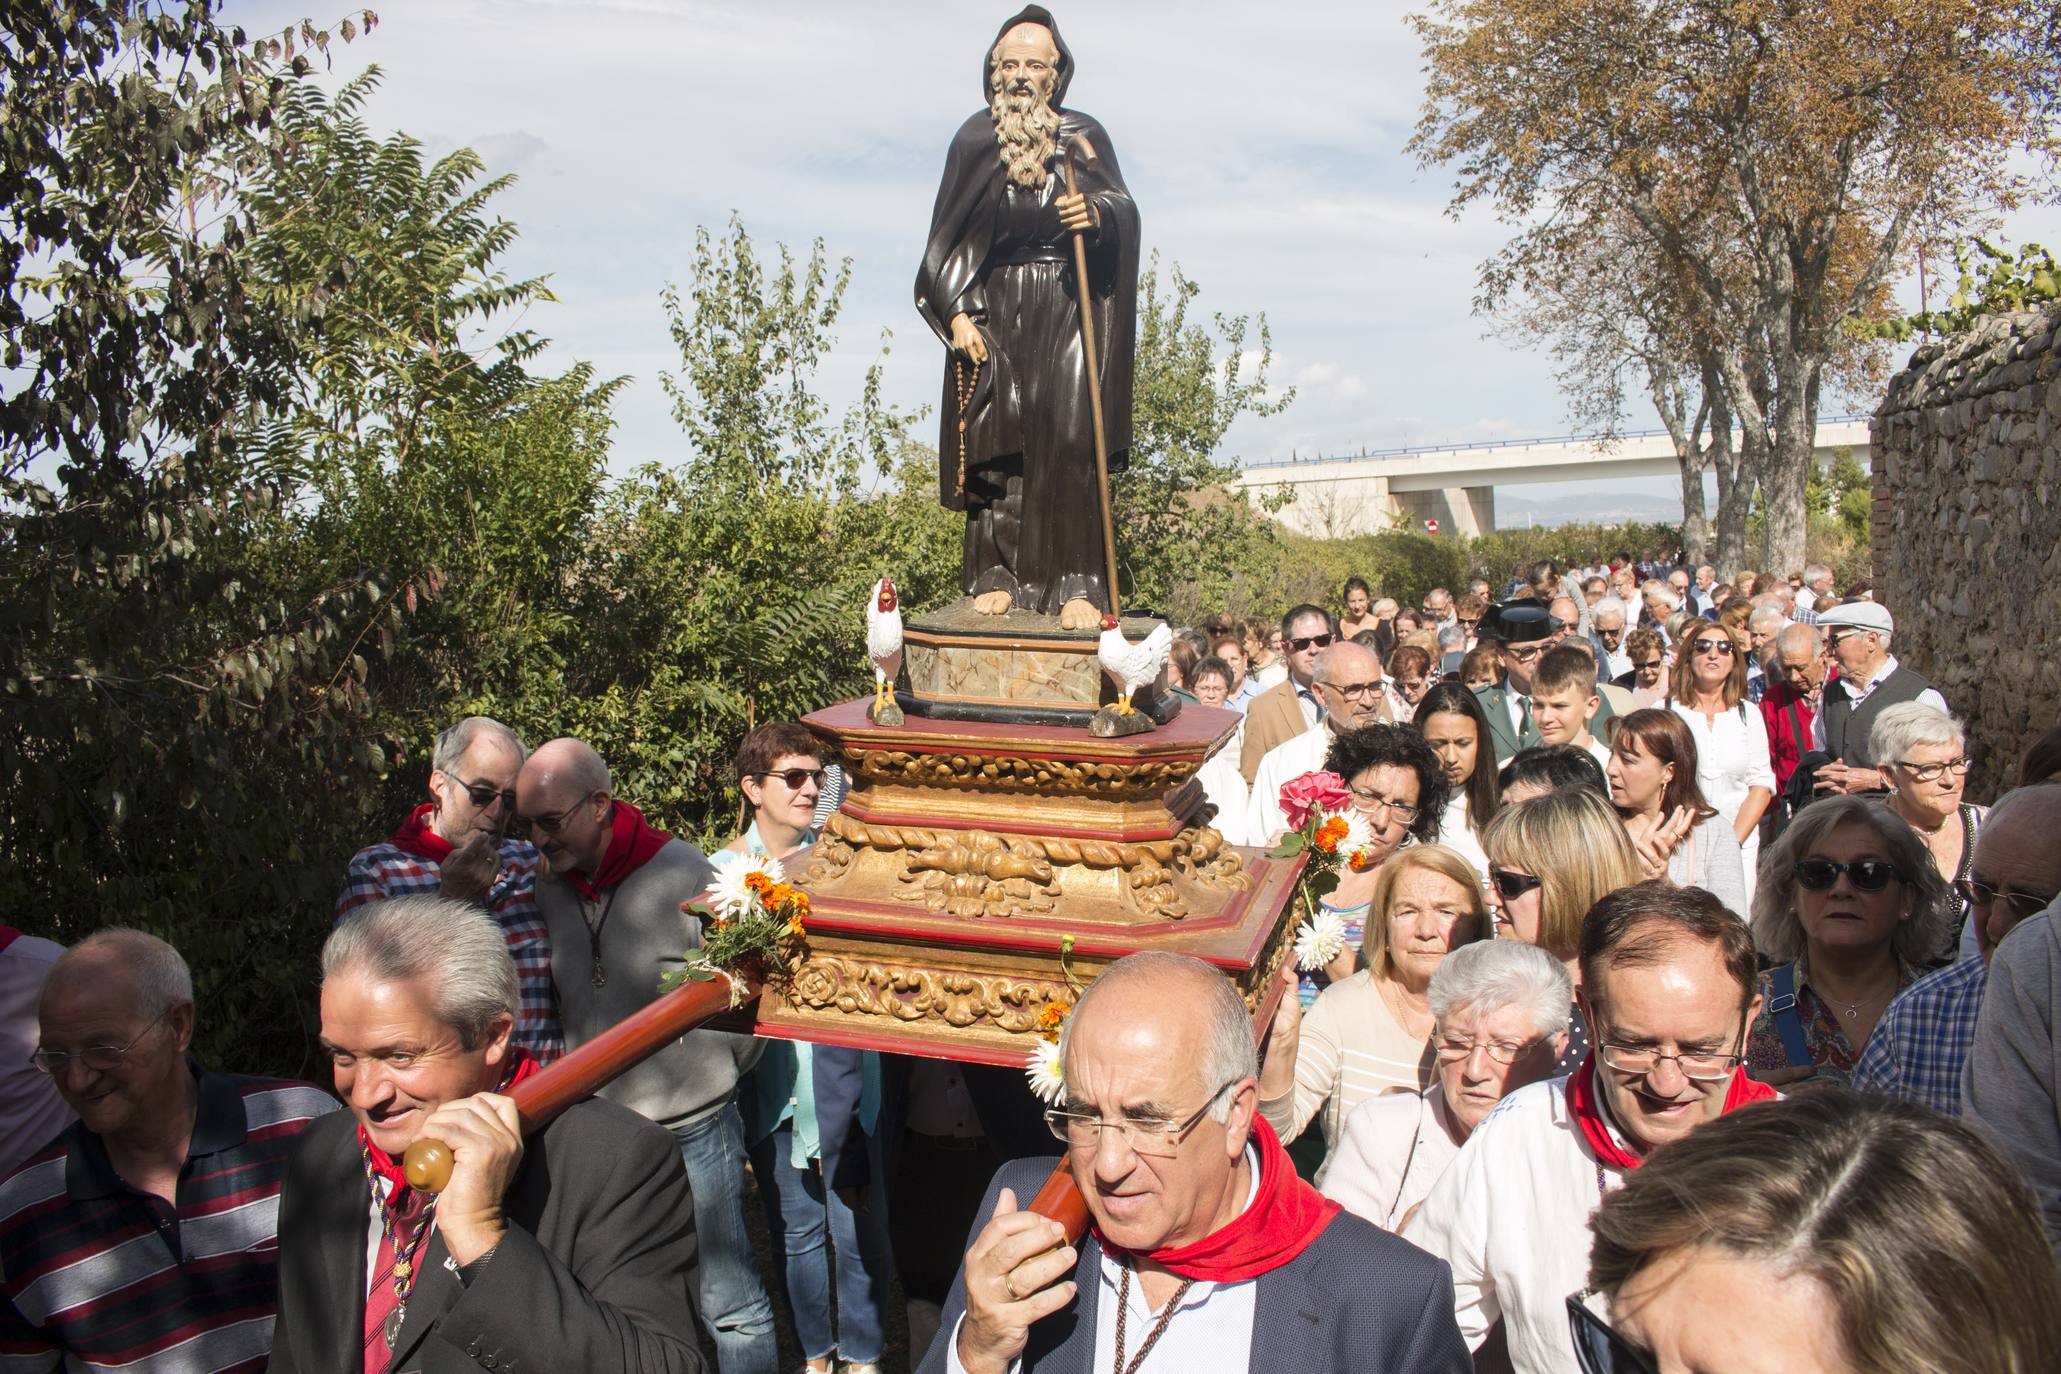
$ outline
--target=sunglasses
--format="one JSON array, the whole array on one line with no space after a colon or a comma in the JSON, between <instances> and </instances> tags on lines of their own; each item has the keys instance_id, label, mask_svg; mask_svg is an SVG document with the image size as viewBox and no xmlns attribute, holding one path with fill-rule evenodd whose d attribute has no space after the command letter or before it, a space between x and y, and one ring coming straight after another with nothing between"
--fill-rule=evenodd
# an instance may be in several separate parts
<instances>
[{"instance_id":1,"label":"sunglasses","mask_svg":"<svg viewBox=\"0 0 2061 1374\"><path fill-rule=\"evenodd\" d=\"M1502 650L1521 663L1528 663L1539 657L1546 647L1542 644L1533 644L1521 646L1506 644Z\"/></svg>"},{"instance_id":2,"label":"sunglasses","mask_svg":"<svg viewBox=\"0 0 2061 1374\"><path fill-rule=\"evenodd\" d=\"M1624 633L1623 628L1609 629L1599 627L1596 632L1599 638L1614 641L1621 638Z\"/></svg>"},{"instance_id":3,"label":"sunglasses","mask_svg":"<svg viewBox=\"0 0 2061 1374\"><path fill-rule=\"evenodd\" d=\"M1691 647L1692 652L1698 654L1716 654L1727 657L1732 656L1736 650L1735 644L1730 639L1699 639L1692 642Z\"/></svg>"},{"instance_id":4,"label":"sunglasses","mask_svg":"<svg viewBox=\"0 0 2061 1374\"><path fill-rule=\"evenodd\" d=\"M1542 885L1542 879L1537 875L1522 873L1492 866L1487 870L1492 883L1499 897L1506 901L1513 901Z\"/></svg>"},{"instance_id":5,"label":"sunglasses","mask_svg":"<svg viewBox=\"0 0 2061 1374\"><path fill-rule=\"evenodd\" d=\"M826 770L821 767L814 769L793 768L775 772L763 772L753 775L761 779L779 778L789 790L799 791L806 782L814 781L820 789L826 777Z\"/></svg>"},{"instance_id":6,"label":"sunglasses","mask_svg":"<svg viewBox=\"0 0 2061 1374\"><path fill-rule=\"evenodd\" d=\"M514 790L501 790L485 783L470 783L457 779L473 806L483 811L499 800L507 811L513 813L516 803L516 796Z\"/></svg>"},{"instance_id":7,"label":"sunglasses","mask_svg":"<svg viewBox=\"0 0 2061 1374\"><path fill-rule=\"evenodd\" d=\"M1313 648L1322 648L1330 646L1333 642L1333 636L1328 633L1321 633L1316 635L1291 638L1288 643L1292 650L1299 652Z\"/></svg>"},{"instance_id":8,"label":"sunglasses","mask_svg":"<svg viewBox=\"0 0 2061 1374\"><path fill-rule=\"evenodd\" d=\"M1650 1353L1633 1344L1587 1307L1587 1300L1596 1290L1590 1289L1570 1296L1567 1301L1572 1338L1578 1362L1584 1374L1658 1374L1658 1367Z\"/></svg>"},{"instance_id":9,"label":"sunglasses","mask_svg":"<svg viewBox=\"0 0 2061 1374\"><path fill-rule=\"evenodd\" d=\"M1792 869L1796 882L1809 891L1825 891L1831 889L1841 874L1847 875L1855 889L1865 892L1880 892L1892 881L1904 882L1904 875L1894 864L1887 861L1866 859L1843 863L1820 859L1806 859L1797 862Z\"/></svg>"}]
</instances>

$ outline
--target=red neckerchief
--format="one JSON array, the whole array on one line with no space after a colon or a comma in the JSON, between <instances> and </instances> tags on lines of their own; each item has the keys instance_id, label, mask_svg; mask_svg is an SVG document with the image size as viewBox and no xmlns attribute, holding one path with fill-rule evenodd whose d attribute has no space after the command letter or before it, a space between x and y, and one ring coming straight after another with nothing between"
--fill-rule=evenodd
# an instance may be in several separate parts
<instances>
[{"instance_id":1,"label":"red neckerchief","mask_svg":"<svg viewBox=\"0 0 2061 1374\"><path fill-rule=\"evenodd\" d=\"M1596 1058L1593 1050L1567 1081L1566 1099L1578 1129L1594 1155L1602 1164L1621 1171L1638 1168L1645 1157L1632 1152L1619 1143L1604 1120L1595 1084ZM1779 1096L1773 1087L1752 1079L1742 1069L1735 1069L1721 1112L1728 1114L1749 1103L1773 1099Z\"/></svg>"},{"instance_id":2,"label":"red neckerchief","mask_svg":"<svg viewBox=\"0 0 2061 1374\"><path fill-rule=\"evenodd\" d=\"M374 1173L389 1183L387 1199L390 1206L398 1209L409 1186L401 1162L376 1145L361 1122L356 1128L358 1138ZM496 1093L504 1093L510 1088L541 1070L542 1064L522 1047L510 1045Z\"/></svg>"},{"instance_id":3,"label":"red neckerchief","mask_svg":"<svg viewBox=\"0 0 2061 1374\"><path fill-rule=\"evenodd\" d=\"M671 839L669 835L649 825L636 807L618 800L613 803L611 838L597 872L590 880L582 869L568 869L561 874L565 882L587 900L594 900L601 892L616 886L654 856Z\"/></svg>"},{"instance_id":4,"label":"red neckerchief","mask_svg":"<svg viewBox=\"0 0 2061 1374\"><path fill-rule=\"evenodd\" d=\"M1260 1178L1251 1205L1222 1228L1187 1246L1150 1252L1143 1257L1182 1277L1212 1283L1238 1282L1255 1278L1290 1262L1306 1249L1343 1208L1300 1178L1265 1118L1254 1117L1251 1137L1260 1157ZM1125 1253L1095 1230L1096 1240L1111 1254Z\"/></svg>"},{"instance_id":5,"label":"red neckerchief","mask_svg":"<svg viewBox=\"0 0 2061 1374\"><path fill-rule=\"evenodd\" d=\"M453 852L454 846L434 832L430 824L433 808L432 803L423 803L414 810L408 819L391 836L390 842L407 854L439 864Z\"/></svg>"}]
</instances>

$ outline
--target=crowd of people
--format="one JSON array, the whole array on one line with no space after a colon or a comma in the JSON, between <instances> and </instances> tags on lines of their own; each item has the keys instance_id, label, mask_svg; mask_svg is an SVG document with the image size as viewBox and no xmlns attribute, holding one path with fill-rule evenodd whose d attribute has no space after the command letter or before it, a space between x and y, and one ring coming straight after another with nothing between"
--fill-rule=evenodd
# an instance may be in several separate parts
<instances>
[{"instance_id":1,"label":"crowd of people","mask_svg":"<svg viewBox=\"0 0 2061 1374\"><path fill-rule=\"evenodd\" d=\"M318 971L323 1086L225 1073L190 1053L203 1017L179 952L140 930L108 928L67 948L0 926L0 1032L20 1043L0 1072L0 1370L693 1370L773 1374L782 1312L808 1371L871 1374L901 1329L924 1371L1501 1370L1541 1374L1757 1369L1838 1374L2061 1370L2061 728L2034 744L1991 807L1969 800L1967 734L1938 690L1894 656L1891 611L1815 566L1786 579L1622 556L1592 568L1535 565L1508 587L1435 588L1405 606L1355 577L1338 603L1177 631L1167 686L1228 732L1197 778L1218 829L1235 844L1272 846L1289 826L1282 792L1315 771L1337 775L1369 839L1323 902L1348 939L1328 966L1289 973L1263 1037L1227 979L1184 955L1133 954L1093 980L1063 1023L1063 1098L1042 1112L1019 1072L696 1030L526 1137L506 1089L641 1010L704 932L687 905L746 855L786 859L811 844L844 792L839 761L799 723L760 724L734 759L748 823L712 853L652 826L580 739L528 745L500 721L469 716L437 738L423 803L347 865ZM1078 1240L1028 1206L1060 1156L1081 1188L1091 1226ZM411 1185L399 1158L420 1137L450 1146L452 1182L433 1196Z\"/></svg>"}]
</instances>

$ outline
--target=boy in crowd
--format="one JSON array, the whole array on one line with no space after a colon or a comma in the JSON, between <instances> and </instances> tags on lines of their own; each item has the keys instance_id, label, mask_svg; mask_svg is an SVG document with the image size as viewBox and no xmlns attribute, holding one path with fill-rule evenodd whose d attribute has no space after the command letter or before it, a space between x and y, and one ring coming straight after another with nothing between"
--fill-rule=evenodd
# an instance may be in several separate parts
<instances>
[{"instance_id":1,"label":"boy in crowd","mask_svg":"<svg viewBox=\"0 0 2061 1374\"><path fill-rule=\"evenodd\" d=\"M1572 745L1586 750L1607 770L1610 749L1591 735L1587 726L1599 709L1595 659L1576 645L1564 645L1553 648L1540 657L1534 675L1532 706L1533 721L1543 743L1553 745Z\"/></svg>"}]
</instances>

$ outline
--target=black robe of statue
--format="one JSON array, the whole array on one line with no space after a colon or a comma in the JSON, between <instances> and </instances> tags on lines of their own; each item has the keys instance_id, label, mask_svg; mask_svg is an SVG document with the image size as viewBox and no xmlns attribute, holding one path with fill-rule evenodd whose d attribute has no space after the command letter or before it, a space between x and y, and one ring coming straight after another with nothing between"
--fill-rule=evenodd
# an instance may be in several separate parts
<instances>
[{"instance_id":1,"label":"black robe of statue","mask_svg":"<svg viewBox=\"0 0 2061 1374\"><path fill-rule=\"evenodd\" d=\"M951 320L962 311L981 329L989 351L963 418L955 384L973 365L947 352L940 410L940 496L944 506L968 512L961 585L967 594L1006 590L1018 607L1052 614L1074 597L1108 609L1089 385L1081 337L1070 233L1062 228L1055 205L1065 186L1056 155L1044 187L1032 191L1009 183L988 107L964 122L952 141L915 290L917 308L949 350ZM1096 120L1061 105L1075 66L1049 14L1034 5L1005 23L996 37L1025 22L1047 26L1061 57L1051 103L1060 114L1059 154L1079 135L1090 140L1098 158L1092 165L1075 157L1076 179L1098 218L1086 241L1104 418L1112 473L1125 467L1130 441L1140 223L1110 141ZM982 91L988 94L992 59L984 57ZM963 481L960 419L966 419Z\"/></svg>"}]
</instances>

